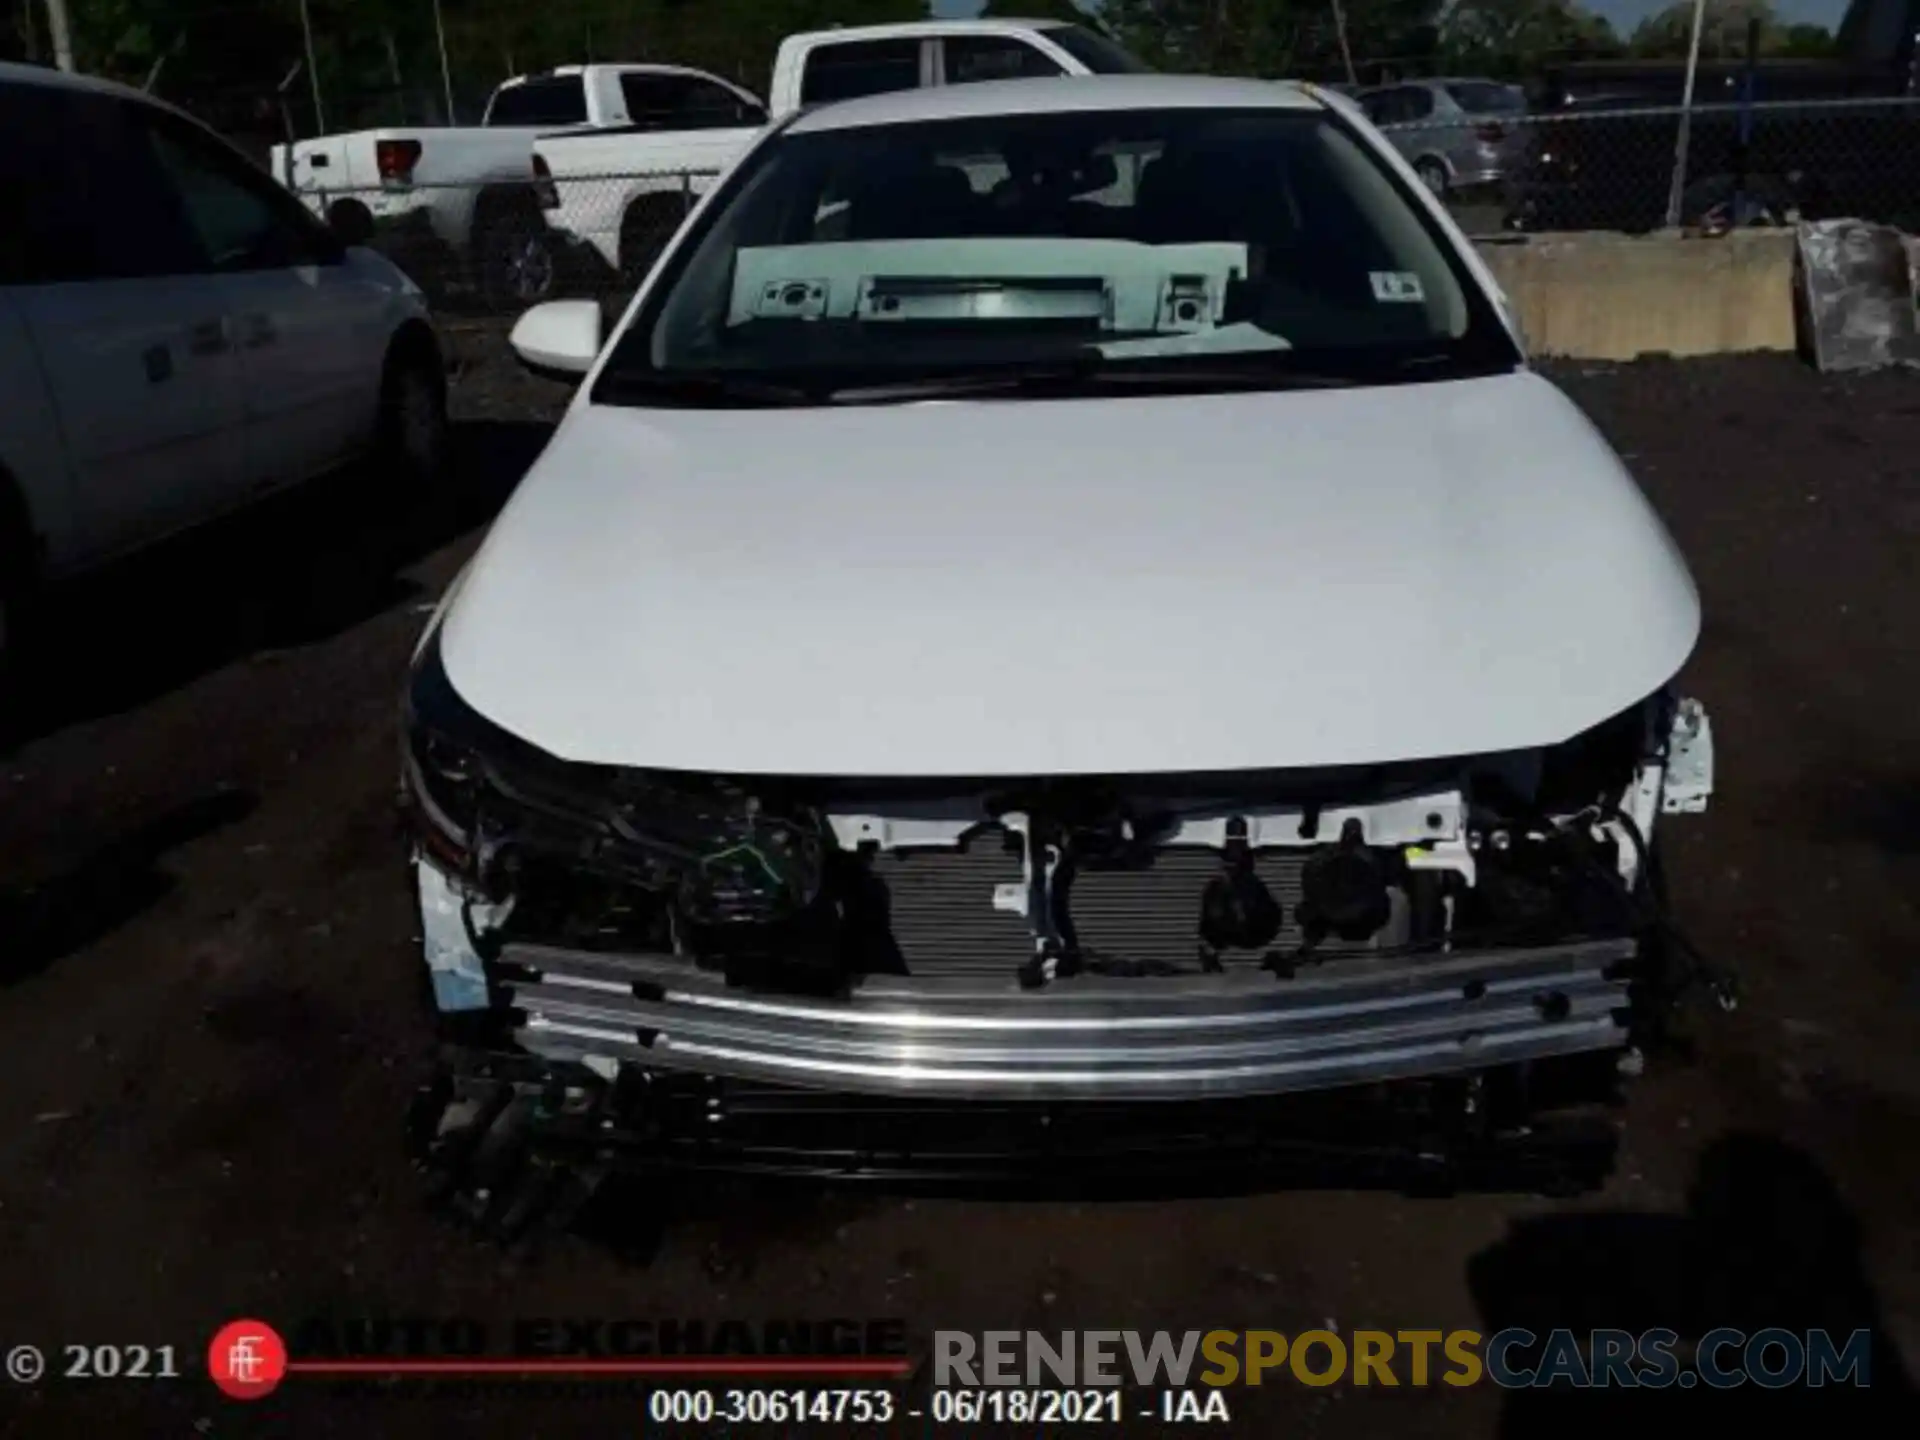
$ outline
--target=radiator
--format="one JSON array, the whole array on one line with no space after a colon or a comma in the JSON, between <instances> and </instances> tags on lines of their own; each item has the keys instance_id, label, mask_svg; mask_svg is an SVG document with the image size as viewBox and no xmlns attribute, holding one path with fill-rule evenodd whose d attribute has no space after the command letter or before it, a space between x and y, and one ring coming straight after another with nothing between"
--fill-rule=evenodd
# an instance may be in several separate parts
<instances>
[{"instance_id":1,"label":"radiator","mask_svg":"<svg viewBox=\"0 0 1920 1440\"><path fill-rule=\"evenodd\" d=\"M976 832L965 850L896 851L874 857L872 873L887 889L893 937L909 972L916 975L1004 975L1031 958L1033 941L1023 915L993 909L994 887L1022 881L1021 855L1004 848L1005 833L992 829ZM1084 954L1124 964L1182 973L1200 971L1200 903L1207 882L1222 870L1221 853L1209 848L1171 848L1159 851L1150 869L1085 870L1072 877L1068 911ZM1290 950L1302 941L1295 917L1306 852L1270 851L1255 854L1255 872L1285 909L1286 923L1275 946Z\"/></svg>"}]
</instances>

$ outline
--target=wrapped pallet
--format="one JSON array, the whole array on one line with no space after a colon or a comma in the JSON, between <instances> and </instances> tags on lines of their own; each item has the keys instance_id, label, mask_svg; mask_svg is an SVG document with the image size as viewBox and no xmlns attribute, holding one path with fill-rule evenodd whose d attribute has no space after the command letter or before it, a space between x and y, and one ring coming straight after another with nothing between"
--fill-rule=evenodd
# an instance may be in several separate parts
<instances>
[{"instance_id":1,"label":"wrapped pallet","mask_svg":"<svg viewBox=\"0 0 1920 1440\"><path fill-rule=\"evenodd\" d=\"M1797 227L1796 285L1803 348L1822 372L1870 369L1895 364L1920 365L1920 307L1916 303L1916 274L1920 274L1920 240L1889 226L1849 219L1802 222Z\"/></svg>"}]
</instances>

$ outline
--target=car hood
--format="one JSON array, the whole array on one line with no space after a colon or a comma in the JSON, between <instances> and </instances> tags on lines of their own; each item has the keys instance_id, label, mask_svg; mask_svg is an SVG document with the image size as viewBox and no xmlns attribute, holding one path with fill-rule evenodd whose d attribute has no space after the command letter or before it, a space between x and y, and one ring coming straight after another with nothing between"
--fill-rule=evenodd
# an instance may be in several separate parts
<instances>
[{"instance_id":1,"label":"car hood","mask_svg":"<svg viewBox=\"0 0 1920 1440\"><path fill-rule=\"evenodd\" d=\"M1612 451L1572 403L1542 377L1524 371L1467 381L1313 391L754 410L633 409L577 403L477 554L440 637L447 677L470 705L502 727L567 760L687 770L877 776L1169 772L1368 763L1528 747L1562 741L1653 692L1679 670L1699 631L1698 595L1671 539Z\"/></svg>"}]
</instances>

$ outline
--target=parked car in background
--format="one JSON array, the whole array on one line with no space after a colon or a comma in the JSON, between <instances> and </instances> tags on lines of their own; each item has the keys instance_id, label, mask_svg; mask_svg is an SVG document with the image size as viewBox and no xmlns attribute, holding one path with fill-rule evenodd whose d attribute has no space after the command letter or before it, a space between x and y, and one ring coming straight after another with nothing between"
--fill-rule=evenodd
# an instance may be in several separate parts
<instances>
[{"instance_id":1,"label":"parked car in background","mask_svg":"<svg viewBox=\"0 0 1920 1440\"><path fill-rule=\"evenodd\" d=\"M764 123L757 99L717 79L674 66L633 64L569 65L506 80L492 93L479 126L384 127L275 146L271 163L275 174L323 217L341 208L358 209L375 224L384 247L420 276L459 276L476 284L496 303L528 303L547 296L559 281L559 259L532 187L534 141L540 135L615 130L644 123L655 112L657 91L691 77L735 95Z\"/></svg>"},{"instance_id":2,"label":"parked car in background","mask_svg":"<svg viewBox=\"0 0 1920 1440\"><path fill-rule=\"evenodd\" d=\"M1678 217L1681 225L1712 230L1850 215L1912 229L1920 220L1920 0L1854 0L1836 33L1834 53L1818 58L1763 56L1752 62L1703 58L1695 69L1686 169ZM1533 230L1611 229L1638 233L1665 225L1673 172L1678 110L1689 80L1685 60L1634 59L1550 66L1536 82L1528 154L1513 168L1508 225Z\"/></svg>"},{"instance_id":3,"label":"parked car in background","mask_svg":"<svg viewBox=\"0 0 1920 1440\"><path fill-rule=\"evenodd\" d=\"M1485 79L1441 79L1413 80L1358 92L1353 98L1403 155L1430 190L1439 195L1500 186L1524 140L1517 123L1526 111L1526 98L1520 87Z\"/></svg>"},{"instance_id":4,"label":"parked car in background","mask_svg":"<svg viewBox=\"0 0 1920 1440\"><path fill-rule=\"evenodd\" d=\"M792 35L783 41L776 55L770 94L776 116L810 105L914 88L1004 79L1146 72L1150 67L1113 40L1083 25L1055 21L987 18L923 21L828 30Z\"/></svg>"},{"instance_id":5,"label":"parked car in background","mask_svg":"<svg viewBox=\"0 0 1920 1440\"><path fill-rule=\"evenodd\" d=\"M628 125L590 133L544 136L533 146L549 222L629 287L637 282L701 193L746 149L770 114L774 121L809 106L878 93L989 80L1138 72L1148 68L1117 43L1084 26L1050 21L976 19L901 23L801 33L785 38L776 54L765 112L742 103L742 92L710 77L654 86Z\"/></svg>"},{"instance_id":6,"label":"parked car in background","mask_svg":"<svg viewBox=\"0 0 1920 1440\"><path fill-rule=\"evenodd\" d=\"M1621 462L1571 400L1529 366L1508 299L1443 208L1350 101L1286 82L1133 74L921 88L803 112L756 143L673 239L608 339L598 303L556 301L521 316L511 342L528 365L582 385L556 433L422 635L408 687L404 774L427 975L446 1047L414 1132L468 1214L507 1234L615 1164L1112 1180L1146 1166L1191 1175L1300 1138L1299 1091L1337 1091L1352 1107L1322 1145L1450 1160L1545 1143L1559 1107L1606 1099L1669 983L1655 871L1661 814L1703 808L1712 782L1707 717L1670 688L1699 635L1699 598L1677 549Z\"/></svg>"},{"instance_id":7,"label":"parked car in background","mask_svg":"<svg viewBox=\"0 0 1920 1440\"><path fill-rule=\"evenodd\" d=\"M29 66L0 68L0 359L0 650L17 636L19 618L47 581L99 563L236 508L272 491L380 451L402 481L434 479L445 447L445 384L440 351L420 290L386 259L330 231L259 167L186 115L121 86Z\"/></svg>"}]
</instances>

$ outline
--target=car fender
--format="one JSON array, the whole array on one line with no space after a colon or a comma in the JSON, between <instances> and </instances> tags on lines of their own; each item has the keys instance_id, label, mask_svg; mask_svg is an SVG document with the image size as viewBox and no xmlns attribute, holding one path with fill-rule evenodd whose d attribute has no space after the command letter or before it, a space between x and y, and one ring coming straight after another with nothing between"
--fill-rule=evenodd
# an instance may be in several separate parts
<instances>
[{"instance_id":1,"label":"car fender","mask_svg":"<svg viewBox=\"0 0 1920 1440\"><path fill-rule=\"evenodd\" d=\"M382 383L388 358L410 327L423 331L445 364L445 346L422 289L389 258L369 248L357 247L348 252L348 262L360 283L377 289L382 297L377 306L368 306L369 320L357 333L358 364L366 382L361 387L360 424L370 444L377 426Z\"/></svg>"}]
</instances>

